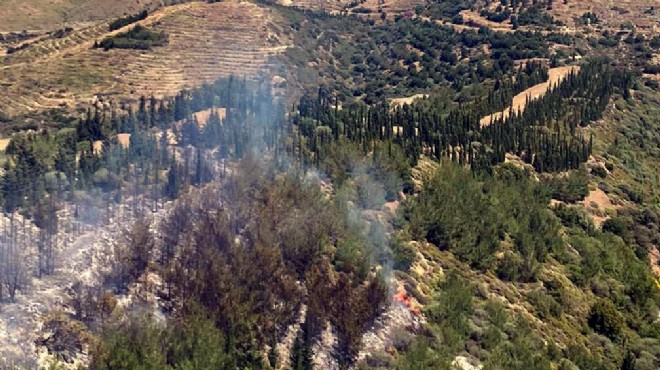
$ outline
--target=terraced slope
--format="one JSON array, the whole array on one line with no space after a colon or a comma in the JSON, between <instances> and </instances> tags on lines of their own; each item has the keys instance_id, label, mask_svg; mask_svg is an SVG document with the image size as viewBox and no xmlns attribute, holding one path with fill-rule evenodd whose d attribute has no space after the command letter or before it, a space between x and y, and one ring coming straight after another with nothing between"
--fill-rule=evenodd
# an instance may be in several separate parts
<instances>
[{"instance_id":1,"label":"terraced slope","mask_svg":"<svg viewBox=\"0 0 660 370\"><path fill-rule=\"evenodd\" d=\"M318 11L332 12L341 10L351 2L351 0L275 0L274 2L278 3L282 5L287 6L297 7L303 9L308 9Z\"/></svg>"},{"instance_id":2,"label":"terraced slope","mask_svg":"<svg viewBox=\"0 0 660 370\"><path fill-rule=\"evenodd\" d=\"M0 13L0 32L19 32L23 30L51 30L75 23L104 20L126 14L134 13L161 3L163 0L1 0L2 9Z\"/></svg>"},{"instance_id":3,"label":"terraced slope","mask_svg":"<svg viewBox=\"0 0 660 370\"><path fill-rule=\"evenodd\" d=\"M105 33L106 23L76 31L61 39L48 39L37 42L26 49L5 57L0 73L0 111L12 115L61 106L74 107L99 95L116 100L133 100L142 95L170 95L184 88L196 86L231 74L253 78L268 69L267 58L286 49L286 41L274 31L270 10L251 3L230 0L213 4L195 2L167 7L159 10L140 23L156 31L165 31L169 36L169 45L149 51L125 50L114 49L106 52L93 48L93 42L109 35L128 30L132 25L111 33Z\"/></svg>"}]
</instances>

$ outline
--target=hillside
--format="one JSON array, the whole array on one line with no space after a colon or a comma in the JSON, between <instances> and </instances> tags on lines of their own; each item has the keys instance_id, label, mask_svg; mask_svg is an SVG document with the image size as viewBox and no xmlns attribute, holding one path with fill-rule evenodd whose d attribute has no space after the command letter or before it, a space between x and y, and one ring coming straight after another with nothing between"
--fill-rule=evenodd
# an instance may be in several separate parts
<instances>
[{"instance_id":1,"label":"hillside","mask_svg":"<svg viewBox=\"0 0 660 370\"><path fill-rule=\"evenodd\" d=\"M0 86L2 86L1 111L10 116L62 107L72 109L97 97L117 101L135 101L136 97L172 95L181 89L194 87L231 74L241 77L255 78L266 71L269 56L282 52L287 46L287 40L278 34L272 23L270 11L252 3L232 1L211 4L196 2L171 6L158 10L139 23L157 32L164 32L170 37L167 45L146 51L124 50L115 49L108 51L93 48L94 42L129 29L135 25L111 32L107 32L107 23L76 30L62 38L48 38L31 43L28 47L5 57L0 72Z\"/></svg>"},{"instance_id":2,"label":"hillside","mask_svg":"<svg viewBox=\"0 0 660 370\"><path fill-rule=\"evenodd\" d=\"M50 31L68 26L73 26L102 21L137 12L164 2L160 0L120 0L116 1L94 0L34 0L30 1L14 0L7 0L2 3L3 10L0 14L0 33L31 31Z\"/></svg>"},{"instance_id":3,"label":"hillside","mask_svg":"<svg viewBox=\"0 0 660 370\"><path fill-rule=\"evenodd\" d=\"M553 2L552 10L548 12L570 27L575 27L584 13L591 12L597 14L599 19L599 24L592 24L596 27L600 26L612 29L627 29L632 25L636 27L638 31L650 35L656 34L660 28L660 17L658 13L658 7L656 2L652 0L641 0L618 2L614 3L609 1L601 0L590 1L580 0L570 0L565 2L561 1Z\"/></svg>"},{"instance_id":4,"label":"hillside","mask_svg":"<svg viewBox=\"0 0 660 370\"><path fill-rule=\"evenodd\" d=\"M656 17L647 0L631 0L628 12L609 3L454 0L423 2L414 0L358 1L312 0L260 1L226 0L175 2L146 10L150 3L137 3L118 18L121 3L99 5L100 20L82 12L76 26L13 34L4 39L0 85L0 370L182 370L186 369L337 370L654 370L660 368L660 133L660 37L652 30ZM50 3L40 9L65 10L75 2Z\"/></svg>"}]
</instances>

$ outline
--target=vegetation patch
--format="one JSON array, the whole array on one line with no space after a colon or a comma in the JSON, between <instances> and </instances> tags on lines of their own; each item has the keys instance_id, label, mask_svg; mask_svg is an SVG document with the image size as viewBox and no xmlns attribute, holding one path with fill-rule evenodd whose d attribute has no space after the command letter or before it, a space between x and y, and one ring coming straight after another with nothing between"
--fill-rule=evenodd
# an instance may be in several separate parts
<instances>
[{"instance_id":1,"label":"vegetation patch","mask_svg":"<svg viewBox=\"0 0 660 370\"><path fill-rule=\"evenodd\" d=\"M110 31L114 31L124 27L130 24L146 19L149 15L147 10L142 11L142 12L124 17L122 17L110 23L109 28Z\"/></svg>"},{"instance_id":2,"label":"vegetation patch","mask_svg":"<svg viewBox=\"0 0 660 370\"><path fill-rule=\"evenodd\" d=\"M164 31L158 32L152 31L140 25L137 25L129 31L117 34L116 36L111 36L104 39L99 43L95 43L94 48L102 48L107 51L114 48L121 49L127 49L150 50L152 47L163 46L168 43L168 36Z\"/></svg>"}]
</instances>

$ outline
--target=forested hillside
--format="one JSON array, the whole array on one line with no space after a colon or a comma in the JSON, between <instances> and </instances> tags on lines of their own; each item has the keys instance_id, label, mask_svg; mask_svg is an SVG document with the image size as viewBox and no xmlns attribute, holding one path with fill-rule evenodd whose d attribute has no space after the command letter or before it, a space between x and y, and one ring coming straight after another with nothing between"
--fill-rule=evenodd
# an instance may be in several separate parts
<instances>
[{"instance_id":1,"label":"forested hillside","mask_svg":"<svg viewBox=\"0 0 660 370\"><path fill-rule=\"evenodd\" d=\"M251 3L226 0L137 9L95 25L93 34L71 29L8 49L2 74L12 79L0 104L4 131L0 192L0 369L463 369L656 369L660 367L660 216L657 167L660 99L655 71L660 39L642 30L622 33L590 28L598 15L586 14L581 32L567 30L550 3L461 1L334 4L329 10L324 2ZM54 109L34 98L59 88L73 103ZM83 59L85 71L104 75L103 79L58 81L60 66L75 75ZM48 86L39 85L30 60L61 65L40 74L48 74ZM109 66L126 72L131 80L107 75ZM178 69L187 77L172 80L162 71Z\"/></svg>"}]
</instances>

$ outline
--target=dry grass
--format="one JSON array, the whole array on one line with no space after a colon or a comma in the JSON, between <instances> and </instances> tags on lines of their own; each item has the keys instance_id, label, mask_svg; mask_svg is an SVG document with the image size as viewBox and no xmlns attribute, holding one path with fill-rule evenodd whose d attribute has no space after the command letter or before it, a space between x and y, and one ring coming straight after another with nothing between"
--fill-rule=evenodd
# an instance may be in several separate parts
<instances>
[{"instance_id":1,"label":"dry grass","mask_svg":"<svg viewBox=\"0 0 660 370\"><path fill-rule=\"evenodd\" d=\"M379 19L380 15L377 10L380 9L387 14L389 18L393 18L394 15L409 12L413 12L416 7L419 6L424 5L424 1L418 0L366 0L355 8L367 8L373 12L367 16L375 19Z\"/></svg>"},{"instance_id":2,"label":"dry grass","mask_svg":"<svg viewBox=\"0 0 660 370\"><path fill-rule=\"evenodd\" d=\"M590 192L581 203L583 204L592 217L596 226L601 226L605 220L609 219L608 210L615 210L619 208L619 206L614 204L608 195L604 191L599 188L597 188L590 191Z\"/></svg>"},{"instance_id":3,"label":"dry grass","mask_svg":"<svg viewBox=\"0 0 660 370\"><path fill-rule=\"evenodd\" d=\"M652 270L656 277L656 283L658 287L659 288L660 288L660 284L657 279L660 279L660 250L658 250L658 247L654 246L649 251L649 261L651 265Z\"/></svg>"},{"instance_id":4,"label":"dry grass","mask_svg":"<svg viewBox=\"0 0 660 370\"><path fill-rule=\"evenodd\" d=\"M391 103L390 101L392 107L401 106L407 104L412 104L415 100L419 99L423 99L428 97L428 94L417 94L409 97L397 98L395 98L391 99Z\"/></svg>"},{"instance_id":5,"label":"dry grass","mask_svg":"<svg viewBox=\"0 0 660 370\"><path fill-rule=\"evenodd\" d=\"M618 30L624 22L632 22L637 28L638 32L649 34L657 34L660 30L660 16L658 13L659 9L657 0L622 0L614 2L610 0L569 0L565 5L562 0L553 2L553 8L550 12L555 18L561 21L570 28L577 26L575 20L580 18L585 12L595 12L601 21L600 27ZM656 15L644 13L650 8L654 6L656 9Z\"/></svg>"},{"instance_id":6,"label":"dry grass","mask_svg":"<svg viewBox=\"0 0 660 370\"><path fill-rule=\"evenodd\" d=\"M309 9L319 11L333 12L337 12L341 10L351 2L351 0L273 0L281 5L288 6L297 7L303 9Z\"/></svg>"},{"instance_id":7,"label":"dry grass","mask_svg":"<svg viewBox=\"0 0 660 370\"><path fill-rule=\"evenodd\" d=\"M274 0L281 5L328 12L332 14L337 14L344 9L349 10L357 8L364 8L369 9L373 12L367 14L361 13L353 13L362 17L375 19L376 20L380 19L380 15L377 11L380 9L392 18L396 14L414 11L415 7L425 4L423 0L365 0L352 7L353 0Z\"/></svg>"},{"instance_id":8,"label":"dry grass","mask_svg":"<svg viewBox=\"0 0 660 370\"><path fill-rule=\"evenodd\" d=\"M129 148L130 144L130 140L131 134L127 133L119 133L121 134L117 134L116 137L120 146L121 146L125 149Z\"/></svg>"},{"instance_id":9,"label":"dry grass","mask_svg":"<svg viewBox=\"0 0 660 370\"><path fill-rule=\"evenodd\" d=\"M102 154L103 150L103 141L99 140L93 142L92 152L96 155L98 155Z\"/></svg>"},{"instance_id":10,"label":"dry grass","mask_svg":"<svg viewBox=\"0 0 660 370\"><path fill-rule=\"evenodd\" d=\"M119 50L104 51L92 48L93 42L113 33L105 33L105 24L76 31L64 38L44 40L11 56L0 70L0 86L4 86L0 95L0 105L6 114L14 115L63 106L72 108L78 105L86 104L99 94L114 100L133 102L139 95L169 96L185 88L190 88L231 74L252 78L269 69L268 57L286 49L287 45L272 29L273 22L270 11L253 3L229 0L212 4L196 2L172 6L158 10L140 23L157 31L165 31L169 36L169 44L151 51ZM121 32L132 26L115 32Z\"/></svg>"},{"instance_id":11,"label":"dry grass","mask_svg":"<svg viewBox=\"0 0 660 370\"><path fill-rule=\"evenodd\" d=\"M0 32L19 32L23 30L50 30L77 25L84 22L97 21L121 16L125 14L132 14L162 2L158 0L38 0L5 0L1 2L2 8L0 12Z\"/></svg>"},{"instance_id":12,"label":"dry grass","mask_svg":"<svg viewBox=\"0 0 660 370\"><path fill-rule=\"evenodd\" d=\"M466 24L470 23L475 24L477 28L482 26L490 28L495 31L504 32L513 32L512 26L509 20L500 23L491 21L481 16L477 11L464 10L460 12L460 14Z\"/></svg>"},{"instance_id":13,"label":"dry grass","mask_svg":"<svg viewBox=\"0 0 660 370\"><path fill-rule=\"evenodd\" d=\"M10 138L3 138L1 139L0 140L0 152L5 152L7 147L11 140Z\"/></svg>"},{"instance_id":14,"label":"dry grass","mask_svg":"<svg viewBox=\"0 0 660 370\"><path fill-rule=\"evenodd\" d=\"M551 68L549 71L549 77L547 81L536 85L529 88L515 96L514 96L512 104L514 113L522 112L525 108L527 101L537 99L544 95L550 88L556 85L572 72L579 72L579 66L561 66L563 67ZM505 109L505 110L483 117L480 121L481 126L486 126L498 119L506 119L509 115L511 106Z\"/></svg>"},{"instance_id":15,"label":"dry grass","mask_svg":"<svg viewBox=\"0 0 660 370\"><path fill-rule=\"evenodd\" d=\"M223 120L226 118L226 108L211 108L213 109L209 109L194 113L193 114L194 118L196 119L198 123L201 128L205 127L213 111L217 111L218 114L220 119Z\"/></svg>"}]
</instances>

